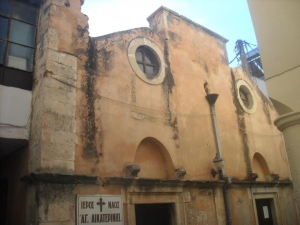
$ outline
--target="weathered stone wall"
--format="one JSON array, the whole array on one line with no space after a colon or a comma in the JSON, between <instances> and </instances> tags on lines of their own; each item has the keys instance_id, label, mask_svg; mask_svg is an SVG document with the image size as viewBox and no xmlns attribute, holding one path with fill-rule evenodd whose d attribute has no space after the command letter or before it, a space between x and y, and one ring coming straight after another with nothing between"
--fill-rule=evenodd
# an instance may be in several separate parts
<instances>
[{"instance_id":1,"label":"weathered stone wall","mask_svg":"<svg viewBox=\"0 0 300 225\"><path fill-rule=\"evenodd\" d=\"M216 209L217 205L215 205L215 198L219 197L216 192L217 188L216 187L215 192L213 190L209 189L190 189L191 201L187 203L186 203L185 207L187 222L187 224L191 225L198 224L218 224L217 218L216 213L217 215Z\"/></svg>"},{"instance_id":2,"label":"weathered stone wall","mask_svg":"<svg viewBox=\"0 0 300 225\"><path fill-rule=\"evenodd\" d=\"M238 158L244 158L244 164L246 161L246 173L253 172L252 163L253 157L256 152L260 153L265 159L271 174L275 173L280 175L280 179L284 179L291 180L284 144L281 133L277 132L272 122L278 115L274 108L270 103L270 102L259 90L253 81L239 68L236 68L232 70L232 82L242 79L246 80L254 90L255 97L258 101L258 106L256 112L252 115L247 114L241 109L237 100L233 98L235 102L234 101L236 116L236 123L238 124L240 141L242 145L240 148L243 155ZM230 168L235 169L237 174L238 168ZM236 95L233 91L233 96Z\"/></svg>"},{"instance_id":3,"label":"weathered stone wall","mask_svg":"<svg viewBox=\"0 0 300 225\"><path fill-rule=\"evenodd\" d=\"M230 195L230 203L231 207L232 217L233 224L256 224L255 220L255 216L254 212L255 208L252 201L251 196L249 193L249 189L245 188L238 188L234 189L230 189L229 193Z\"/></svg>"},{"instance_id":4,"label":"weathered stone wall","mask_svg":"<svg viewBox=\"0 0 300 225\"><path fill-rule=\"evenodd\" d=\"M149 85L145 83L136 76L129 65L127 50L129 44L131 40L137 37L146 37L154 41L160 47L163 53L163 44L158 37L151 32L149 28L141 28L130 31L126 31L93 39L91 46L94 46L94 52L91 52L91 68L82 80L83 86L80 100L82 113L78 113L80 116L81 126L78 130L81 136L78 142L76 160L76 172L80 173L104 176L115 176L125 175L124 170L125 166L134 162L135 152L141 141L147 137L154 137L158 140L160 136L165 137L166 142L162 143L169 149L176 149L173 139L175 129L168 120L168 106L163 96L169 91L161 85ZM147 110L151 105L154 110ZM175 153L169 152L170 156ZM148 97L148 101L143 100Z\"/></svg>"},{"instance_id":5,"label":"weathered stone wall","mask_svg":"<svg viewBox=\"0 0 300 225\"><path fill-rule=\"evenodd\" d=\"M44 171L66 173L74 173L74 149L77 142L76 131L76 120L75 122L76 105L77 57L76 58L77 44L80 37L80 33L77 29L78 26L86 26L86 17L80 14L80 1L47 1L41 6L38 27L35 72L35 81L33 91L33 116L30 145L31 154L30 163L30 171Z\"/></svg>"},{"instance_id":6,"label":"weathered stone wall","mask_svg":"<svg viewBox=\"0 0 300 225\"><path fill-rule=\"evenodd\" d=\"M208 171L215 149L214 139L212 129L210 133L207 128L212 128L209 112L209 106L205 98L206 94L203 85L208 82L211 93L218 93L219 97L216 103L216 112L227 175L231 177L236 177L241 179L245 179L251 171L251 166L252 158L255 152L260 152L266 159L272 173L280 173L282 178L289 178L288 164L286 159L285 152L281 135L271 122L272 118L276 118L277 114L270 102L259 90L253 81L241 69L234 69L230 70L228 66L227 55L224 41L215 34L196 25L179 16L170 13L165 16L168 23L167 35L169 47L170 62L175 83L174 90L175 94L170 97L174 103L178 114L196 114L196 118L190 116L178 121L179 133L190 138L186 140L186 146L195 146L195 159L201 154L201 161L208 164L199 171ZM235 80L243 79L251 85L258 103L257 111L251 115L243 111L237 99L237 94L235 88ZM190 154L183 157L189 160L193 154ZM277 163L278 159L284 162L279 165ZM209 173L207 177L209 180Z\"/></svg>"},{"instance_id":7,"label":"weathered stone wall","mask_svg":"<svg viewBox=\"0 0 300 225\"><path fill-rule=\"evenodd\" d=\"M37 200L37 204L39 209L38 216L39 224L43 224L43 223L47 224L51 222L56 225L59 222L65 222L62 224L75 224L75 212L76 214L75 205L75 196L73 192L74 187L73 185L51 184L41 184L36 187L36 193L39 197Z\"/></svg>"},{"instance_id":8,"label":"weathered stone wall","mask_svg":"<svg viewBox=\"0 0 300 225\"><path fill-rule=\"evenodd\" d=\"M208 30L169 10L159 10L149 17L150 28L139 28L94 38L88 36L87 17L80 12L81 0L45 0L41 6L39 16L33 92L31 130L29 149L28 169L14 171L14 183L17 177L29 173L62 174L71 176L80 174L100 176L100 185L80 185L68 184L57 179L29 184L26 197L26 224L75 224L76 194L101 194L122 195L124 200L124 224L131 225L134 217L134 201L143 201L147 203L157 203L170 202L176 204L177 224L225 224L224 197L222 191L223 181L218 182L219 176L212 177L211 170L214 166L212 161L216 153L216 147L209 105L205 98L208 90L220 95L216 105L216 112L227 175L244 184L249 177L250 172L256 172L252 161L255 153L259 153L265 158L269 176L262 181L271 181L271 174L279 174L281 180L290 180L289 170L281 134L271 123L277 115L271 104L258 89L253 81L239 68L229 69L224 38ZM279 218L283 223L290 224L296 221L292 187L254 189L237 185L229 188L230 205L234 224L254 224L255 219L253 194L272 193L278 198ZM145 38L156 45L163 54L162 68L165 74L164 82L156 85L145 82L137 76L130 64L128 49L131 42L137 38ZM259 106L254 114L245 113L236 98L235 82L242 78L252 87ZM137 163L141 168L138 179L132 178L123 183L130 176L126 171L126 166ZM13 190L15 196L20 197L21 204L25 204L25 183ZM24 159L21 154L11 161L23 168L27 161L27 151ZM15 224L25 219L25 210L18 218L10 221ZM187 172L183 179L176 169L183 169ZM114 177L121 178L120 184L109 181ZM10 218L21 211L18 207Z\"/></svg>"},{"instance_id":9,"label":"weathered stone wall","mask_svg":"<svg viewBox=\"0 0 300 225\"><path fill-rule=\"evenodd\" d=\"M75 158L75 173L95 175L101 177L101 185L92 187L76 187L75 192L79 194L120 194L127 197L130 188L113 187L107 183L106 177L127 177L126 166L132 164L141 164L140 178L178 179L176 173L170 174L170 164L173 169L184 168L187 172L184 178L190 180L219 180L218 176L212 177L211 170L214 166L212 161L216 153L216 147L209 105L205 98L206 92L204 85L208 84L210 93L218 93L219 97L216 104L216 111L227 176L231 177L235 180L248 180L250 173L256 172L252 164L254 153L260 153L264 158L270 174L264 181L271 181L271 174L279 174L281 180L290 180L288 164L281 134L271 122L277 114L270 102L260 91L255 84L240 68L229 69L224 38L168 10L160 10L149 17L151 31L147 28L140 28L89 39L88 52L81 64L82 76L78 78L77 109L77 124L78 142ZM136 75L129 62L128 47L133 40L142 37L156 44L163 53L166 77L162 84L153 85L143 81ZM200 186L199 189L186 188L192 199L184 204L186 224L224 224L225 216L222 188L208 189ZM254 224L255 219L254 206L249 187L229 188L229 193L234 223ZM237 99L236 82L239 78L245 80L252 88L257 104L257 108L254 114L245 113ZM134 203L124 202L125 224L130 224L130 208ZM289 199L284 204L284 210L294 212L294 204ZM157 186L148 186L141 189L137 188L137 192L148 190L150 194ZM162 194L172 192L172 188L162 190ZM281 221L287 221L286 215L281 215ZM147 201L154 201L155 197L150 195ZM293 196L289 186L289 197ZM157 146L158 151L152 150Z\"/></svg>"},{"instance_id":10,"label":"weathered stone wall","mask_svg":"<svg viewBox=\"0 0 300 225\"><path fill-rule=\"evenodd\" d=\"M87 17L80 12L81 8L81 0L46 0L40 7L39 14L35 63L33 95L32 104L33 110L32 115L31 132L31 136L29 148L29 172L44 173L74 174L75 160L75 148L77 143L76 122L77 79L81 76L82 55L86 54L88 40L87 21ZM28 187L27 206L27 224L56 224L59 222L65 224L75 224L75 196L73 192L74 185L44 184L36 184Z\"/></svg>"},{"instance_id":11,"label":"weathered stone wall","mask_svg":"<svg viewBox=\"0 0 300 225\"><path fill-rule=\"evenodd\" d=\"M216 152L216 148L209 106L205 98L206 92L203 85L208 84L211 93L217 92L220 96L216 105L217 116L227 175L236 179L248 179L249 174L253 172L252 161L254 153L259 152L266 160L270 173L279 174L281 178L290 179L282 138L280 134L270 122L277 114L255 85L241 69L229 69L225 47L226 40L214 33L197 25L178 15L168 11L152 15L150 19L150 28L140 28L95 38L88 37L87 17L80 13L80 0L62 1L47 0L41 5L38 31L35 72L35 81L33 91L33 109L30 146L29 151L29 172L45 172L50 173L95 175L101 177L100 186L74 186L70 184L51 184L39 183L29 186L27 197L27 223L52 224L60 223L75 224L75 194L117 194L124 196L124 220L126 225L131 223L133 203L131 193L151 193L143 199L147 202L157 201L157 193L164 198L169 199L168 193L176 193L176 205L183 210L180 219L188 224L223 224L225 219L222 189L215 187L208 188L203 186L186 188L174 186L160 188L155 186L131 187L123 187L107 184L106 177L127 177L126 166L132 164L139 164L142 170L139 177L180 180L178 175L174 170L181 168L186 169L185 179L217 181L218 177L213 178L210 172L214 166L212 162ZM163 83L155 85L142 81L135 73L130 65L128 47L133 40L141 37L145 38L155 44L163 54L165 78ZM255 221L253 202L247 188L229 190L234 222L251 224ZM256 113L250 115L244 112L236 99L235 80L245 79L254 90L258 105ZM284 209L293 212L292 193L290 187L285 193L290 201L283 201ZM280 216L285 221L286 215Z\"/></svg>"},{"instance_id":12,"label":"weathered stone wall","mask_svg":"<svg viewBox=\"0 0 300 225\"><path fill-rule=\"evenodd\" d=\"M240 69L229 70L225 45L226 40L210 31L206 30L175 14L165 12L154 20L161 25L160 19L167 24L163 31L156 30L160 37L147 28L142 28L126 31L91 39L89 45L89 57L87 67L87 72L81 79L81 91L77 100L82 104L78 109L78 133L80 137L77 148L76 163L76 171L80 173L107 176L122 176L126 165L133 163L136 151L143 138L152 137L161 142L170 155L174 168L183 168L187 171L186 178L193 179L212 179L210 171L213 166L212 160L216 152L216 148L209 105L205 98L206 94L204 84L208 84L211 93L219 93L219 98L216 103L216 110L227 175L239 179L247 179L252 170L252 160L254 153L258 152L265 158L271 173L279 174L282 179L290 179L288 166L281 134L271 122L277 115L269 100L262 94L251 79ZM129 62L127 50L130 42L137 37L144 37L154 42L164 54L166 77L162 84L152 85L141 80L132 69ZM252 87L258 106L254 114L245 113L237 100L237 94L235 88L235 82L242 78ZM151 27L158 27L152 24ZM280 160L281 164L276 163Z\"/></svg>"}]
</instances>

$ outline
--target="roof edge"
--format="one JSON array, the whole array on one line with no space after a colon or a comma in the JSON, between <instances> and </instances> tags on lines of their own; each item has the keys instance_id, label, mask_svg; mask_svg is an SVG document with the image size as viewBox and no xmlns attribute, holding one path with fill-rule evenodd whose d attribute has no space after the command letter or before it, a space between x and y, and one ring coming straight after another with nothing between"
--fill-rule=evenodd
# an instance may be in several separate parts
<instances>
[{"instance_id":1,"label":"roof edge","mask_svg":"<svg viewBox=\"0 0 300 225\"><path fill-rule=\"evenodd\" d=\"M204 31L210 35L220 40L225 43L227 43L229 40L220 35L213 31L197 23L182 15L181 15L174 11L164 6L161 6L149 16L147 18L148 23L150 19L158 12L163 10L167 11L172 14L179 17L189 23L190 23Z\"/></svg>"}]
</instances>

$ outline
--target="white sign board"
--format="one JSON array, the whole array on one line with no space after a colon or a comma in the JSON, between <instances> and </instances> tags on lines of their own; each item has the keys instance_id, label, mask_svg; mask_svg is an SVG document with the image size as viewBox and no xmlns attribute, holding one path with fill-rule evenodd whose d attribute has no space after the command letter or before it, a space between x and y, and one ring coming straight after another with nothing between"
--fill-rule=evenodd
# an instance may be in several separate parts
<instances>
[{"instance_id":1,"label":"white sign board","mask_svg":"<svg viewBox=\"0 0 300 225\"><path fill-rule=\"evenodd\" d=\"M269 218L268 206L263 206L263 210L264 216L265 219Z\"/></svg>"},{"instance_id":2,"label":"white sign board","mask_svg":"<svg viewBox=\"0 0 300 225\"><path fill-rule=\"evenodd\" d=\"M121 196L113 195L77 195L77 225L85 224L114 225L123 225L123 205Z\"/></svg>"}]
</instances>

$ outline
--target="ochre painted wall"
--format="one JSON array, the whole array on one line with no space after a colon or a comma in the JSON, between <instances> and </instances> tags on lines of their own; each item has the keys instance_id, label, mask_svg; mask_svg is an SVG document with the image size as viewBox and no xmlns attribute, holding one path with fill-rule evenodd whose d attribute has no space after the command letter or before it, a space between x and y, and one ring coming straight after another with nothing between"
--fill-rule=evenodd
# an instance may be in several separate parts
<instances>
[{"instance_id":1,"label":"ochre painted wall","mask_svg":"<svg viewBox=\"0 0 300 225\"><path fill-rule=\"evenodd\" d=\"M226 40L218 35L169 10L162 8L154 13L149 19L151 28L139 28L94 38L88 36L87 18L80 13L80 2L76 0L64 1L48 0L41 6L38 31L35 76L35 84L33 90L33 109L29 150L28 171L36 174L65 175L70 179L77 175L97 176L100 180L99 185L67 183L63 180L38 182L29 186L27 190L27 224L45 224L62 222L75 225L76 217L76 194L101 194L122 195L123 201L124 223L132 225L134 216L134 204L139 203L171 203L175 205L177 224L224 224L225 215L222 189L225 181L219 181L219 176L212 177L211 170L214 166L213 162L216 152L216 147L210 108L206 100L205 83L209 85L210 92L220 94L216 104L216 112L227 177L231 177L236 183L228 190L234 224L253 223L255 219L253 196L271 191L278 200L279 216L282 222L288 221L287 216L295 218L292 189L288 184L285 190L278 190L270 175L274 173L280 176L280 184L285 180L291 180L281 133L271 124L277 114L272 106L241 68L229 69L225 47ZM128 47L135 38L145 38L154 43L163 54L165 77L163 83L155 85L145 82L136 75L130 64L128 57ZM250 172L256 172L252 165L252 157L258 151L264 158L270 173L263 179L273 188L253 191L248 185ZM252 87L258 110L253 114L247 114L241 107L236 97L235 82L242 78ZM126 171L126 166L139 163L141 170L137 178L130 178ZM186 171L184 178L178 176L174 170L180 168ZM122 181L114 183L113 177ZM280 197L283 192L286 198ZM27 160L21 161L26 164Z\"/></svg>"},{"instance_id":2,"label":"ochre painted wall","mask_svg":"<svg viewBox=\"0 0 300 225\"><path fill-rule=\"evenodd\" d=\"M90 75L82 76L82 85L86 87L79 95L79 112L90 109L92 118L87 121L79 113L77 119L81 123L77 133L81 135L77 146L76 163L76 172L80 173L107 176L125 176L125 167L129 164L133 164L137 148L143 139L149 137L155 138L165 147L169 154L174 168L184 168L187 172L185 179L212 179L210 169L214 167L212 160L216 153L216 147L209 105L205 97L204 83L208 82L211 93L218 93L219 97L216 103L216 112L227 175L234 178L243 179L247 178L252 169L252 160L255 153L259 152L265 159L271 173L279 174L282 179L290 179L289 171L283 141L280 133L271 122L278 116L270 101L262 94L250 78L239 67L232 70L228 67L224 41L209 34L183 19L171 14L167 16L167 40L162 40L148 28L141 28L115 33L90 40L90 45L94 47L93 52L89 59L94 65ZM144 37L156 43L164 54L167 66L166 71L166 79L162 84L152 85L141 80L132 69L129 63L127 49L130 41L138 37ZM252 88L258 105L255 114L249 114L243 111L236 97L235 82L241 79L245 80ZM141 167L142 173L146 177L145 171Z\"/></svg>"},{"instance_id":3,"label":"ochre painted wall","mask_svg":"<svg viewBox=\"0 0 300 225\"><path fill-rule=\"evenodd\" d=\"M125 167L132 164L140 164L141 171L137 178L144 178L165 180L178 178L173 170L179 168L187 170L184 179L195 181L200 180L218 181L219 177L212 178L211 171L214 166L213 162L216 152L216 147L210 108L206 98L204 83L208 84L211 93L218 93L219 97L216 103L216 112L226 171L226 175L237 181L249 180L250 173L259 173L259 181L272 182L271 174L278 174L281 180L291 180L282 136L272 122L278 115L270 101L263 95L249 76L240 68L229 69L224 38L167 10L159 10L148 18L152 29L138 28L89 39L87 56L81 76L78 80L77 111L76 115L78 140L75 159L75 173L100 176L100 186L75 188L76 194L118 194L124 196L125 225L131 222L131 192L142 196L147 192L146 202L155 202L157 199L154 193L166 194L181 189L180 193L188 193L189 198L180 203L183 207L186 224L198 224L200 220L209 224L224 224L225 216L222 187L209 188L177 187L161 188L157 186L127 186L106 184L108 177L128 178ZM141 37L156 44L164 56L166 78L162 84L153 85L142 80L135 73L129 62L128 47L131 41ZM235 185L229 189L229 193L233 222L237 224L255 224L256 219L255 215L254 194L248 186ZM244 79L252 89L257 103L257 108L254 114L249 114L242 109L237 99L236 81ZM287 199L280 198L280 203L286 211L291 211L296 220L291 188ZM287 221L286 213L279 211L278 215L279 221ZM267 190L280 196L281 192L275 188ZM262 160L253 160L255 153L261 156ZM268 192L257 188L260 196Z\"/></svg>"}]
</instances>

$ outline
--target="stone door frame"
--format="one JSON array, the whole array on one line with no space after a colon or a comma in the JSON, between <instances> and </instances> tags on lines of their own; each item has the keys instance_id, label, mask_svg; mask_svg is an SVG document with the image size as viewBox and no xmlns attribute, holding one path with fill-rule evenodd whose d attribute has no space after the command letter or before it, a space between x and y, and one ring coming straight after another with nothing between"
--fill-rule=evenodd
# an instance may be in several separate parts
<instances>
[{"instance_id":1,"label":"stone door frame","mask_svg":"<svg viewBox=\"0 0 300 225\"><path fill-rule=\"evenodd\" d=\"M273 187L271 188L265 188L260 187L256 188L251 188L251 194L253 205L253 212L254 210L256 224L260 224L258 222L258 218L256 206L256 199L272 199L271 204L271 209L273 220L274 225L278 224L284 224L282 223L281 210L279 200L279 194L277 190L278 189Z\"/></svg>"},{"instance_id":2,"label":"stone door frame","mask_svg":"<svg viewBox=\"0 0 300 225\"><path fill-rule=\"evenodd\" d=\"M127 205L128 224L132 225L136 225L135 210L135 204L161 204L163 203L174 204L174 213L173 217L175 220L175 225L182 225L186 224L185 213L185 204L183 203L190 201L190 197L189 192L184 192L182 188L150 188L130 187L128 188L122 188L123 204Z\"/></svg>"}]
</instances>

